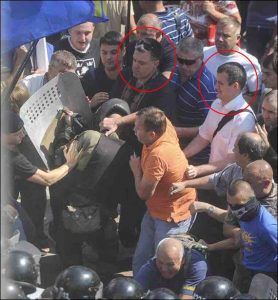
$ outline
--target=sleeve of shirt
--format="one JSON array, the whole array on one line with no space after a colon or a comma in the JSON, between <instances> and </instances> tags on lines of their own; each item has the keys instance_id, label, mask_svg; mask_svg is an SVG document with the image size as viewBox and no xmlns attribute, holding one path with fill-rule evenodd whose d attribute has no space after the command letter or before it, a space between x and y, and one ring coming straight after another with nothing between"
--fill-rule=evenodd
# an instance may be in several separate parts
<instances>
[{"instance_id":1,"label":"sleeve of shirt","mask_svg":"<svg viewBox=\"0 0 278 300\"><path fill-rule=\"evenodd\" d=\"M182 33L181 31L182 37L189 37L193 36L193 32L191 26L187 17L184 11L180 9L179 12L180 16L182 20Z\"/></svg>"},{"instance_id":2,"label":"sleeve of shirt","mask_svg":"<svg viewBox=\"0 0 278 300\"><path fill-rule=\"evenodd\" d=\"M155 280L156 278L157 272L154 261L148 261L146 264L141 267L139 271L134 278L136 281L140 283L143 288L145 292L149 290L151 286L149 285L157 280Z\"/></svg>"},{"instance_id":3,"label":"sleeve of shirt","mask_svg":"<svg viewBox=\"0 0 278 300\"><path fill-rule=\"evenodd\" d=\"M211 121L214 116L215 112L214 113L211 109L208 113L206 118L204 122L199 128L199 135L206 140L211 142L212 140L213 131L210 125Z\"/></svg>"},{"instance_id":4,"label":"sleeve of shirt","mask_svg":"<svg viewBox=\"0 0 278 300\"><path fill-rule=\"evenodd\" d=\"M195 250L192 250L192 254L191 261L192 259L191 267L189 273L186 277L187 277L183 284L180 294L187 295L193 295L196 285L206 278L207 270L208 270L207 263L204 258L202 254Z\"/></svg>"},{"instance_id":5,"label":"sleeve of shirt","mask_svg":"<svg viewBox=\"0 0 278 300\"><path fill-rule=\"evenodd\" d=\"M159 156L155 155L150 155L147 159L144 165L143 173L144 173L143 177L147 178L152 181L160 181L164 174L167 168L165 162Z\"/></svg>"},{"instance_id":6,"label":"sleeve of shirt","mask_svg":"<svg viewBox=\"0 0 278 300\"><path fill-rule=\"evenodd\" d=\"M261 236L266 242L272 250L276 253L277 251L277 219L276 219L271 215L269 213L269 218L270 218L274 221L272 222L267 222L267 224L264 224L261 229Z\"/></svg>"},{"instance_id":7,"label":"sleeve of shirt","mask_svg":"<svg viewBox=\"0 0 278 300\"><path fill-rule=\"evenodd\" d=\"M33 165L25 156L20 153L13 159L14 173L14 175L19 177L23 179L27 179L35 174L38 169L38 168Z\"/></svg>"},{"instance_id":8,"label":"sleeve of shirt","mask_svg":"<svg viewBox=\"0 0 278 300\"><path fill-rule=\"evenodd\" d=\"M249 63L248 67L252 68L250 72L247 72L247 84L248 92L255 92L256 90L260 90L262 85L262 76L261 67L256 57L250 57L249 58L252 62L256 70L256 73L252 65ZM257 86L257 77L258 79L258 89ZM257 75L255 74L257 73Z\"/></svg>"}]
</instances>

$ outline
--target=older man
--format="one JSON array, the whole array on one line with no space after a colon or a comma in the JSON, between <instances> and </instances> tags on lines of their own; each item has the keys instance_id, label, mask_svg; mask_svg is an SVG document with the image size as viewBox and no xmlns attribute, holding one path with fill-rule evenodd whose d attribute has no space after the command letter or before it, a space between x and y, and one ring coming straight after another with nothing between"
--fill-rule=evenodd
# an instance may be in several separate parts
<instances>
[{"instance_id":1,"label":"older man","mask_svg":"<svg viewBox=\"0 0 278 300\"><path fill-rule=\"evenodd\" d=\"M191 136L191 132L195 135L195 131L194 127L202 125L209 111L209 107L217 97L216 90L216 82L215 78L212 74L203 64L203 43L198 39L191 37L187 37L180 41L177 46L177 55L178 67L171 82L174 86L177 92L177 125L176 130L179 138L182 138L182 147L185 147L189 142L187 138ZM191 159L190 163L195 164L200 164L207 163L209 158L209 146ZM202 100L200 95L201 93L206 101ZM199 82L200 83L201 91L199 88ZM200 74L201 68L203 73Z\"/></svg>"},{"instance_id":2,"label":"older man","mask_svg":"<svg viewBox=\"0 0 278 300\"><path fill-rule=\"evenodd\" d=\"M77 61L77 66L76 73L81 79L87 71L88 71L89 67L97 68L99 64L100 57L99 44L99 40L93 38L94 24L90 22L86 22L73 27L68 30L69 34L69 37L63 39L58 42L55 46L54 50L66 50L72 53L75 57Z\"/></svg>"},{"instance_id":3,"label":"older man","mask_svg":"<svg viewBox=\"0 0 278 300\"><path fill-rule=\"evenodd\" d=\"M180 299L192 299L192 295L196 285L200 282L205 279L207 271L207 264L203 255L198 251L193 249L191 250L185 249L181 241L171 238L166 238L161 240L156 249L156 253L155 257L151 258L146 264L142 266L140 270L135 277L135 278L142 286L146 291L161 288L167 288L173 291L179 295Z\"/></svg>"},{"instance_id":4,"label":"older man","mask_svg":"<svg viewBox=\"0 0 278 300\"><path fill-rule=\"evenodd\" d=\"M184 172L187 166L187 161L180 148L175 130L170 122L162 111L153 107L141 109L137 114L136 118L134 131L139 141L144 145L143 147L141 159L135 155L130 158L130 166L134 176L136 192L141 199L146 201L147 211L142 222L140 236L133 259L133 271L135 275L141 267L154 253L153 252L160 240L164 238L169 231L181 230L185 233L190 228L192 221L191 216L188 210L189 205L196 199L196 190L191 188L185 189L179 194L169 198L168 190L173 180L181 181L184 177Z\"/></svg>"}]
</instances>

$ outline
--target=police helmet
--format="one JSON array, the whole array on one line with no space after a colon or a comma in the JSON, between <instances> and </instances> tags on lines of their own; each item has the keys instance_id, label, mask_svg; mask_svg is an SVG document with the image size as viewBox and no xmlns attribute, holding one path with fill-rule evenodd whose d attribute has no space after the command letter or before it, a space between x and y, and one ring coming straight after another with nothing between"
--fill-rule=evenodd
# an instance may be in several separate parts
<instances>
[{"instance_id":1,"label":"police helmet","mask_svg":"<svg viewBox=\"0 0 278 300\"><path fill-rule=\"evenodd\" d=\"M86 267L82 266L71 266L59 274L55 281L55 285L58 289L61 288L64 290L64 296L60 299L95 299L96 294L100 289L102 284L99 277L96 272Z\"/></svg>"},{"instance_id":2,"label":"police helmet","mask_svg":"<svg viewBox=\"0 0 278 300\"><path fill-rule=\"evenodd\" d=\"M174 292L169 289L165 288L158 288L149 292L144 298L145 299L168 299L170 300L175 299L179 299L179 298Z\"/></svg>"},{"instance_id":3,"label":"police helmet","mask_svg":"<svg viewBox=\"0 0 278 300\"><path fill-rule=\"evenodd\" d=\"M2 277L1 284L1 299L28 299L25 294L21 286L17 282L7 279L3 279Z\"/></svg>"},{"instance_id":4,"label":"police helmet","mask_svg":"<svg viewBox=\"0 0 278 300\"><path fill-rule=\"evenodd\" d=\"M198 284L195 289L193 295L195 300L196 299L234 299L232 298L239 294L239 291L238 291L230 280L221 276L208 276L208 277Z\"/></svg>"},{"instance_id":5,"label":"police helmet","mask_svg":"<svg viewBox=\"0 0 278 300\"><path fill-rule=\"evenodd\" d=\"M11 279L16 281L29 283L33 285L36 285L38 276L39 275L36 263L32 255L24 251L18 250L11 250L7 255L6 259L4 259L4 263L3 274L7 277Z\"/></svg>"},{"instance_id":6,"label":"police helmet","mask_svg":"<svg viewBox=\"0 0 278 300\"><path fill-rule=\"evenodd\" d=\"M108 285L104 288L103 295L104 299L140 299L143 297L144 293L143 289L139 283L133 279L124 277L119 277L111 280Z\"/></svg>"}]
</instances>

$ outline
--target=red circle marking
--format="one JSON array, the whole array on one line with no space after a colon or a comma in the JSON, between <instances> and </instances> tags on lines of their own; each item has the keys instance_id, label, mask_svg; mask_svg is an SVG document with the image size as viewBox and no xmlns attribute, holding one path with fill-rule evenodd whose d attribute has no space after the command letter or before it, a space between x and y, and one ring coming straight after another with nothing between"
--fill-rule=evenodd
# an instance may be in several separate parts
<instances>
[{"instance_id":1,"label":"red circle marking","mask_svg":"<svg viewBox=\"0 0 278 300\"><path fill-rule=\"evenodd\" d=\"M137 27L126 34L120 43L117 49L116 58L116 66L118 71L121 78L124 82L127 85L132 89L138 92L145 93L151 93L157 91L161 89L169 83L173 77L174 73L176 69L177 62L176 55L176 50L175 45L167 35L160 29L154 27L148 26L139 26L141 27ZM118 62L118 58L121 48L121 47L127 38L131 35L133 31L138 31L146 28L150 28L155 30L158 31L164 35L170 44L174 51L174 66L171 72L169 79L166 80L163 84L158 87L154 89L148 90L139 89L129 83L124 77Z\"/></svg>"},{"instance_id":2,"label":"red circle marking","mask_svg":"<svg viewBox=\"0 0 278 300\"><path fill-rule=\"evenodd\" d=\"M208 108L217 113L226 116L233 116L238 114L246 110L255 100L257 96L258 92L258 75L255 67L251 60L244 54L236 50L230 49L225 49L227 50L222 50L214 52L213 54L209 56L200 69L198 76L198 89L202 100ZM207 102L202 93L200 80L201 78L202 73L205 66L210 59L217 54L221 54L221 52L235 52L240 54L243 56L249 61L253 68L255 72L256 78L256 90L254 95L246 107L240 110L239 112L235 113L226 114L218 111L212 108Z\"/></svg>"}]
</instances>

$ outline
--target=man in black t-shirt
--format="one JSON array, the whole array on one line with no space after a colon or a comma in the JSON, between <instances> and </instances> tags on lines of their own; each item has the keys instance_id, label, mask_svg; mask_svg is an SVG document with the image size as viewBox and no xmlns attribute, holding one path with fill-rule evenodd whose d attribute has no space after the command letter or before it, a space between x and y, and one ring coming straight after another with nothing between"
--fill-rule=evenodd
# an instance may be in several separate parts
<instances>
[{"instance_id":1,"label":"man in black t-shirt","mask_svg":"<svg viewBox=\"0 0 278 300\"><path fill-rule=\"evenodd\" d=\"M98 68L100 58L99 53L99 39L93 39L94 24L90 22L87 22L73 27L68 30L70 36L59 41L55 46L54 51L61 50L66 50L72 53L75 57L77 61L77 66L76 73L81 79L87 71L88 71L89 67Z\"/></svg>"}]
</instances>

